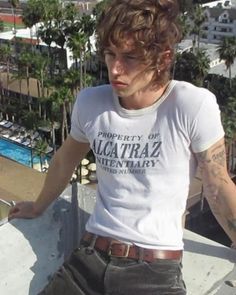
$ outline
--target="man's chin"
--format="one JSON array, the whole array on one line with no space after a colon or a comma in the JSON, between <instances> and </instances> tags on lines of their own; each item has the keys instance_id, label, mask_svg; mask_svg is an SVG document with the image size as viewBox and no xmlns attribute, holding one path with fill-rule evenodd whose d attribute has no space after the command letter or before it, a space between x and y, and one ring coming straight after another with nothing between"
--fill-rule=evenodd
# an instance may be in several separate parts
<instances>
[{"instance_id":1,"label":"man's chin","mask_svg":"<svg viewBox=\"0 0 236 295\"><path fill-rule=\"evenodd\" d=\"M120 97L125 98L129 96L127 91L122 90L114 88L113 87L113 91L117 94L116 95Z\"/></svg>"}]
</instances>

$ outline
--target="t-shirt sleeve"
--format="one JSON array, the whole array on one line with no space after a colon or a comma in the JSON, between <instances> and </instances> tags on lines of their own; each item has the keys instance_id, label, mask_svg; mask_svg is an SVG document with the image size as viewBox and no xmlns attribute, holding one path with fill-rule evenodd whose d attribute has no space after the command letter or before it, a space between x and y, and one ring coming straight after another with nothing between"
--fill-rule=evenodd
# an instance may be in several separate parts
<instances>
[{"instance_id":1,"label":"t-shirt sleeve","mask_svg":"<svg viewBox=\"0 0 236 295\"><path fill-rule=\"evenodd\" d=\"M201 152L209 148L219 140L224 137L224 132L221 120L220 110L216 100L216 97L212 94L208 94L204 99L200 107L196 116L193 121L191 131L192 136L191 137L191 146L194 153Z\"/></svg>"},{"instance_id":2,"label":"t-shirt sleeve","mask_svg":"<svg viewBox=\"0 0 236 295\"><path fill-rule=\"evenodd\" d=\"M82 93L78 95L73 108L71 120L71 126L70 135L76 140L80 142L84 142L85 143L89 142L87 138L83 129L83 125L80 121L80 114L83 110L81 109L83 108L81 104L79 103L82 95Z\"/></svg>"}]
</instances>

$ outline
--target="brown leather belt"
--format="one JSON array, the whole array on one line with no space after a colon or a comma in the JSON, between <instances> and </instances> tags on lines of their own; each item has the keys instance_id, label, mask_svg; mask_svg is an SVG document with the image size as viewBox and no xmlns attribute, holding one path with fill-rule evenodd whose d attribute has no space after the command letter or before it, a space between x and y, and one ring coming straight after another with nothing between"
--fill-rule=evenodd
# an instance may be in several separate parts
<instances>
[{"instance_id":1,"label":"brown leather belt","mask_svg":"<svg viewBox=\"0 0 236 295\"><path fill-rule=\"evenodd\" d=\"M107 253L110 256L120 258L128 258L137 260L141 260L149 262L153 262L158 259L180 260L182 257L182 250L162 250L142 248L135 245L131 245L123 243L117 240L112 239L108 237L97 236L91 233L86 232L82 239L82 243L84 242L97 250Z\"/></svg>"}]
</instances>

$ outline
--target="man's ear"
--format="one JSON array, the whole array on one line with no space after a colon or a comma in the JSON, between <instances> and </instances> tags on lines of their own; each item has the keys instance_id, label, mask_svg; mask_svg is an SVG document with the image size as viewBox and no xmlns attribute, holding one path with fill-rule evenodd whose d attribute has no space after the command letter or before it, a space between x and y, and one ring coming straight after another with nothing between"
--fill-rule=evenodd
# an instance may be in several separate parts
<instances>
[{"instance_id":1,"label":"man's ear","mask_svg":"<svg viewBox=\"0 0 236 295\"><path fill-rule=\"evenodd\" d=\"M171 64L172 62L172 57L171 50L167 49L169 50L164 51L162 55L162 59L161 70L166 69L167 66L168 68Z\"/></svg>"}]
</instances>

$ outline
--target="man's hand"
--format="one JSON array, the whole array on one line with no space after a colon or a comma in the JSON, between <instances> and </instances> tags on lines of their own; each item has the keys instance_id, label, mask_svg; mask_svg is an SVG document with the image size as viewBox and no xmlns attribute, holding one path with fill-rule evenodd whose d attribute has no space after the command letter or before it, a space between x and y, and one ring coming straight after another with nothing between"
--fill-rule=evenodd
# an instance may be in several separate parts
<instances>
[{"instance_id":1,"label":"man's hand","mask_svg":"<svg viewBox=\"0 0 236 295\"><path fill-rule=\"evenodd\" d=\"M25 218L29 219L34 218L40 215L41 213L43 213L36 209L35 202L29 201L22 201L24 202L19 202L14 205L10 210L9 212L8 219L9 220L16 218Z\"/></svg>"}]
</instances>

